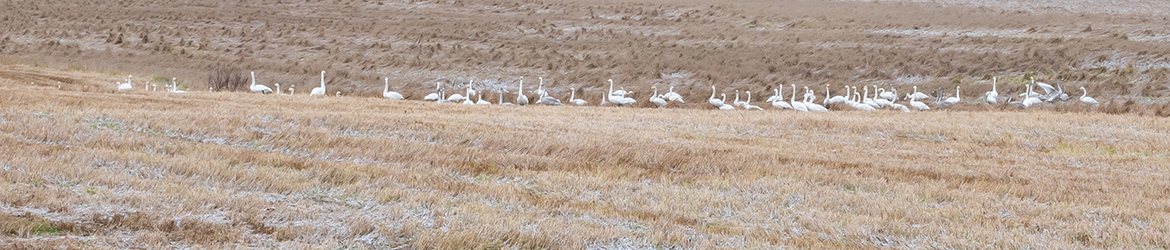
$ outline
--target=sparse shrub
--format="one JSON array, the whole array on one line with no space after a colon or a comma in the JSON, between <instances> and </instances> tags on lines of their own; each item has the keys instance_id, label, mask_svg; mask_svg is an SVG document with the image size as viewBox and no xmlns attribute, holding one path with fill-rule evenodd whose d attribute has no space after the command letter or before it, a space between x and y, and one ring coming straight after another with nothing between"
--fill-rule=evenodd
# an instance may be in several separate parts
<instances>
[{"instance_id":1,"label":"sparse shrub","mask_svg":"<svg viewBox=\"0 0 1170 250\"><path fill-rule=\"evenodd\" d=\"M216 91L236 91L243 90L248 84L248 77L242 69L221 65L209 71L208 76L208 84Z\"/></svg>"}]
</instances>

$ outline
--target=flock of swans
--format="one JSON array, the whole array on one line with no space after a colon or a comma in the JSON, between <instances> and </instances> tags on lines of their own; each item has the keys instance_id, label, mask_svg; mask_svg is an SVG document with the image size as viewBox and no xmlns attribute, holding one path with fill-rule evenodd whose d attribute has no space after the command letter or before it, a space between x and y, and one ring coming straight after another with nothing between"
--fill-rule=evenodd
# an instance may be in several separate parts
<instances>
[{"instance_id":1,"label":"flock of swans","mask_svg":"<svg viewBox=\"0 0 1170 250\"><path fill-rule=\"evenodd\" d=\"M818 99L816 92L805 85L801 100L796 99L798 90L796 84L789 84L793 91L786 101L783 92L783 86L774 90L774 94L764 101L776 109L809 112L827 112L830 106L842 109L851 109L864 111L889 110L906 112L931 110L931 106L921 100L933 98L931 96L919 91L917 86L913 86L913 91L900 97L892 84L889 91L874 84L872 95L868 84L859 92L856 86L844 86L844 95L830 96L830 85L825 85L824 98L820 103L814 102ZM1041 104L1068 101L1070 97L1059 83L1055 86L1031 79L1024 92L1018 95L1019 100L1014 100L1014 96L1008 95L1005 101L1001 99L997 90L997 78L993 77L992 90L983 94L983 101L989 104L996 104L1002 101L1023 108L1027 108ZM461 103L465 105L491 105L492 103L483 99L482 94L473 89L474 80L467 84L463 94L456 93L448 95L442 83L436 83L435 92L425 95L422 100L442 103ZM728 105L726 93L718 93L716 86L712 85L712 92L707 102L714 108L720 110L763 110L762 106L752 105L752 93L746 90L746 101L740 101L740 92L736 90L735 99ZM637 100L629 96L634 92L622 89L614 90L614 80L609 79L608 91L603 94L600 105L628 106L636 104ZM656 86L652 86L652 94L647 101L657 107L666 107L670 102L686 103L680 94L674 92L673 85L665 94L659 94ZM935 96L933 103L936 108L950 108L960 103L960 87L956 86L954 96L949 96L942 87L932 92ZM537 89L531 92L535 98L531 104L562 105L561 101L548 93L543 77L539 77L540 81ZM520 77L515 102L504 102L504 93L512 94L509 90L497 91L499 106L530 105L528 96L524 94L524 77ZM261 84L256 84L255 73L251 72L250 92L265 94L274 93L273 89ZM389 78L385 77L382 97L389 99L404 100L403 94L390 90ZM312 88L309 96L322 96L326 94L325 71L321 71L321 86ZM569 104L580 106L588 105L587 101L576 98L577 88L570 88ZM1096 100L1088 96L1084 87L1080 87L1082 95L1078 100L1082 103L1090 105L1099 105ZM130 75L125 83L117 82L115 87L120 91L133 90ZM167 91L173 93L186 93L177 87L176 78L172 78L172 82L164 86ZM147 91L157 90L157 86L146 82ZM282 94L279 83L275 83L275 94ZM294 86L289 85L288 95L295 94ZM906 100L906 105L898 103L899 99ZM1043 90L1043 94L1036 92L1036 88Z\"/></svg>"}]
</instances>

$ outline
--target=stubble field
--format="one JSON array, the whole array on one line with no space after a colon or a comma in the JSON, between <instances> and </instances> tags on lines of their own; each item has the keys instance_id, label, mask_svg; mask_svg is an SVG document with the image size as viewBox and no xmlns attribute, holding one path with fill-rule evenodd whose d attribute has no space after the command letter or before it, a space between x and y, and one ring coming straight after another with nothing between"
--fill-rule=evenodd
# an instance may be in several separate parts
<instances>
[{"instance_id":1,"label":"stubble field","mask_svg":"<svg viewBox=\"0 0 1170 250\"><path fill-rule=\"evenodd\" d=\"M1095 1L940 1L916 4L910 1L628 2L565 2L506 1L396 2L354 1L304 2L2 2L4 36L0 49L0 211L0 248L654 248L1170 248L1170 158L1170 108L1166 108L1166 4L1150 0L1106 7ZM711 83L726 91L768 92L779 85L874 84L928 88L960 86L976 95L990 89L990 76L999 76L1002 91L1020 88L1025 76L1087 88L1107 105L1056 104L1035 110L980 104L970 95L954 110L923 112L724 112L705 109ZM545 76L553 93L564 100L570 86L587 90L585 100L597 104L604 79L614 78L642 101L652 85L673 86L692 103L671 108L465 106L380 99L381 77L392 77L392 87L417 100L437 82L462 83L475 78L483 89L514 88L518 76ZM296 83L298 96L205 91L208 71L221 66L257 71L262 83ZM145 80L179 77L189 94L113 89L128 73ZM309 98L305 94L321 70L329 71L330 90L343 91L344 97Z\"/></svg>"}]
</instances>

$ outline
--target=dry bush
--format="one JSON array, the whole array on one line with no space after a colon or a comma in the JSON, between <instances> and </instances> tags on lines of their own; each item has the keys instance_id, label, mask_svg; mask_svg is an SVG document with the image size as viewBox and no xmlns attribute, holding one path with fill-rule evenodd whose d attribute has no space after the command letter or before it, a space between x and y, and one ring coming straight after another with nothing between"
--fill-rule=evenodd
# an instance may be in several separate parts
<instances>
[{"instance_id":1,"label":"dry bush","mask_svg":"<svg viewBox=\"0 0 1170 250\"><path fill-rule=\"evenodd\" d=\"M248 87L250 83L249 80L249 75L241 69L227 66L220 66L213 69L208 72L208 86L217 91L249 91Z\"/></svg>"}]
</instances>

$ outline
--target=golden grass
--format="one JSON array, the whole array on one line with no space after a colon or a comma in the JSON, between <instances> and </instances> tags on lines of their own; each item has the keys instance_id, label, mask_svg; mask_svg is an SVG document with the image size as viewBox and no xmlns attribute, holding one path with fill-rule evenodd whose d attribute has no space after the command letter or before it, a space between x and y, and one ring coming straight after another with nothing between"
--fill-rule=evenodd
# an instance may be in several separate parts
<instances>
[{"instance_id":1,"label":"golden grass","mask_svg":"<svg viewBox=\"0 0 1170 250\"><path fill-rule=\"evenodd\" d=\"M101 87L114 76L5 65L0 68L0 182L0 248L154 248L184 246L219 248L253 247L388 248L585 248L589 247L774 248L1168 248L1170 197L1169 123L1164 118L1093 113L1017 112L848 112L812 113L610 108L465 106L365 98L317 98L228 93L111 92ZM61 89L22 80L63 77L72 82Z\"/></svg>"}]
</instances>

